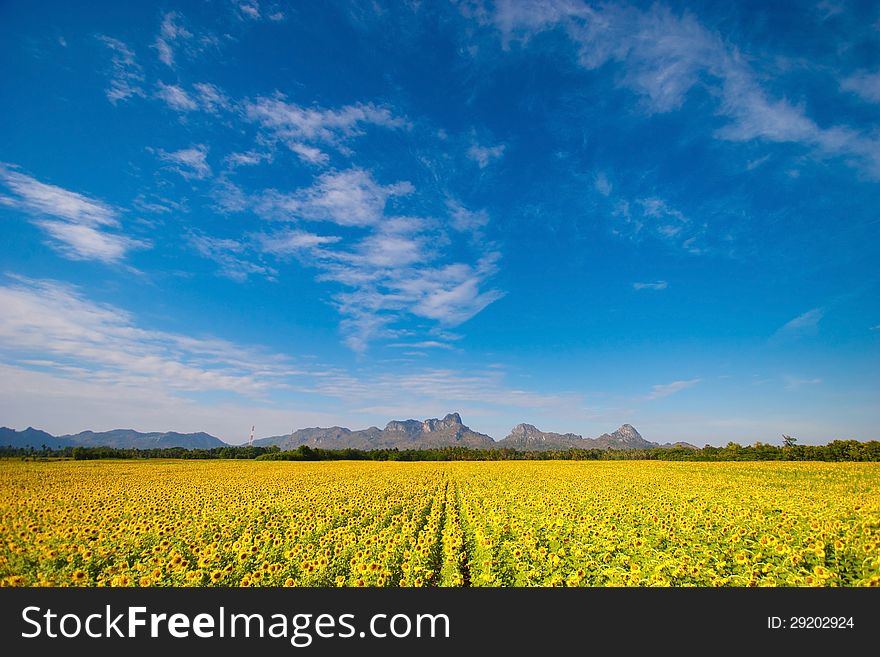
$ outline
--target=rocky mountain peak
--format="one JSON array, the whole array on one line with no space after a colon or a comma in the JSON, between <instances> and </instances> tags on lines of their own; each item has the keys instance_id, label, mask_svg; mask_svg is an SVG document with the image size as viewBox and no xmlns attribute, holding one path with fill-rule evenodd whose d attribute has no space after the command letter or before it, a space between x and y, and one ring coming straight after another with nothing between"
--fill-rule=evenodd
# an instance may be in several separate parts
<instances>
[{"instance_id":1,"label":"rocky mountain peak","mask_svg":"<svg viewBox=\"0 0 880 657\"><path fill-rule=\"evenodd\" d=\"M385 426L385 431L394 432L398 432L410 434L418 433L421 430L423 423L413 420L406 420L402 421L396 420L392 420Z\"/></svg>"},{"instance_id":2,"label":"rocky mountain peak","mask_svg":"<svg viewBox=\"0 0 880 657\"><path fill-rule=\"evenodd\" d=\"M613 433L614 436L625 442L644 442L643 438L633 426L629 424L624 424Z\"/></svg>"},{"instance_id":3,"label":"rocky mountain peak","mask_svg":"<svg viewBox=\"0 0 880 657\"><path fill-rule=\"evenodd\" d=\"M539 429L533 425L524 423L520 423L511 430L511 434L518 437L522 436L526 436L535 434L540 433Z\"/></svg>"},{"instance_id":4,"label":"rocky mountain peak","mask_svg":"<svg viewBox=\"0 0 880 657\"><path fill-rule=\"evenodd\" d=\"M452 424L456 424L460 425L462 424L462 420L458 412L453 412L446 415L443 419L444 422Z\"/></svg>"},{"instance_id":5,"label":"rocky mountain peak","mask_svg":"<svg viewBox=\"0 0 880 657\"><path fill-rule=\"evenodd\" d=\"M442 420L434 418L425 420L422 424L422 432L432 432L440 430L449 430L457 432L468 429L462 423L460 415L456 412L447 414Z\"/></svg>"}]
</instances>

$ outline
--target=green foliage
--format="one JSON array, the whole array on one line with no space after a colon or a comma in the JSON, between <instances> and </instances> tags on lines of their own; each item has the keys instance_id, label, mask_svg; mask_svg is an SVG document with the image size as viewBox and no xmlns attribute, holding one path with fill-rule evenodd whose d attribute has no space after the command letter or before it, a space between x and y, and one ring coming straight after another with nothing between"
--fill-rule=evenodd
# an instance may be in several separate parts
<instances>
[{"instance_id":1,"label":"green foliage","mask_svg":"<svg viewBox=\"0 0 880 657\"><path fill-rule=\"evenodd\" d=\"M462 447L402 450L394 449L361 450L353 449L331 450L302 446L290 451L281 451L279 447L234 446L206 449L166 448L144 449L120 449L108 447L68 447L60 450L24 448L0 447L0 457L37 458L71 458L75 460L172 458L179 459L240 459L306 461L425 461L596 460L725 461L880 461L880 441L836 440L826 445L798 445L793 442L782 447L758 442L748 447L731 442L723 447L705 446L700 449L677 447L617 450L578 449L536 451L517 451L509 448L489 449L473 449Z\"/></svg>"}]
</instances>

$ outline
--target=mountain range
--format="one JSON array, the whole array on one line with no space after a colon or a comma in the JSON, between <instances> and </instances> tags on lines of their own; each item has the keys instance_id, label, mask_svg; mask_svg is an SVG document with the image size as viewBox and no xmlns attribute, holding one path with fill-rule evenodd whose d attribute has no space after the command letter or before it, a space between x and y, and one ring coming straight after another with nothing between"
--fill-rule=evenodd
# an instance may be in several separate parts
<instances>
[{"instance_id":1,"label":"mountain range","mask_svg":"<svg viewBox=\"0 0 880 657\"><path fill-rule=\"evenodd\" d=\"M458 413L450 413L441 419L411 420L392 420L382 430L374 426L360 430L352 430L341 426L304 428L285 435L267 437L253 441L254 446L277 446L283 450L292 450L302 446L331 450L348 449L370 450L375 449L430 449L454 446L481 449L511 448L520 451L533 451L577 449L641 449L677 446L695 448L687 443L659 444L645 440L633 426L625 424L610 434L606 433L596 438L584 438L578 434L544 432L529 424L518 424L505 439L497 441L464 425ZM228 446L223 441L206 433L149 432L143 433L128 428L102 432L87 431L58 436L30 427L20 432L3 426L0 430L0 446L39 448L44 445L54 449L79 446L149 449L153 448L180 447L191 449L205 449Z\"/></svg>"},{"instance_id":2,"label":"mountain range","mask_svg":"<svg viewBox=\"0 0 880 657\"><path fill-rule=\"evenodd\" d=\"M476 432L464 425L458 413L449 413L442 419L390 421L383 430L375 427L355 431L342 427L300 429L287 435L269 437L254 441L255 445L268 446L277 445L283 450L291 450L301 446L326 449L342 449L349 448L365 450L376 449L427 449L454 446L482 449L498 448L499 444L488 435Z\"/></svg>"},{"instance_id":3,"label":"mountain range","mask_svg":"<svg viewBox=\"0 0 880 657\"><path fill-rule=\"evenodd\" d=\"M579 435L570 433L562 434L551 432L544 432L529 424L519 424L513 428L508 436L496 443L497 446L510 448L520 451L533 451L579 449L599 449L603 450L616 449L646 449L662 447L682 447L696 449L693 445L683 442L661 444L645 440L631 424L624 424L612 433L605 433L595 438L584 438Z\"/></svg>"},{"instance_id":4,"label":"mountain range","mask_svg":"<svg viewBox=\"0 0 880 657\"><path fill-rule=\"evenodd\" d=\"M228 446L222 440L203 432L185 434L174 432L140 432L130 429L119 429L102 432L85 431L75 434L54 436L44 431L30 427L22 431L18 431L0 426L0 445L21 448L33 447L39 449L44 445L52 449L62 449L66 447L96 447L101 446L128 449L145 449L175 447L182 447L190 449L205 449Z\"/></svg>"}]
</instances>

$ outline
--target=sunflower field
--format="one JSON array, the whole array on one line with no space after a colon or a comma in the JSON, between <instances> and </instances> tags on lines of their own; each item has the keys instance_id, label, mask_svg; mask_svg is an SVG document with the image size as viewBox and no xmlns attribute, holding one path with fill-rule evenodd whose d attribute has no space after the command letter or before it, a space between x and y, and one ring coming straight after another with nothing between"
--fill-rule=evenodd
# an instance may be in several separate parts
<instances>
[{"instance_id":1,"label":"sunflower field","mask_svg":"<svg viewBox=\"0 0 880 657\"><path fill-rule=\"evenodd\" d=\"M453 462L449 463L225 461L87 461L28 462L0 461L0 584L7 586L353 586L357 587L486 586L880 586L880 463L848 463L591 461Z\"/></svg>"}]
</instances>

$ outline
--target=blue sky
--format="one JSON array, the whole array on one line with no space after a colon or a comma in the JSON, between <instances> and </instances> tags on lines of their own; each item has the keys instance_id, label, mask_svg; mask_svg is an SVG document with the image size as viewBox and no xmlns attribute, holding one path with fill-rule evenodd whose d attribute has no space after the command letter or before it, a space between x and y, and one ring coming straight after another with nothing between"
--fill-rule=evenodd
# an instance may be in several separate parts
<instances>
[{"instance_id":1,"label":"blue sky","mask_svg":"<svg viewBox=\"0 0 880 657\"><path fill-rule=\"evenodd\" d=\"M780 441L783 432L805 443L880 438L880 222L880 6L870 2L592 4L578 0L546 2L299 3L209 0L178 3L5 3L0 10L0 108L0 259L0 424L66 433L86 429L205 430L233 442L307 426L382 426L390 419L459 413L472 428L502 439L518 421L592 437L629 421L649 440L719 444Z\"/></svg>"}]
</instances>

